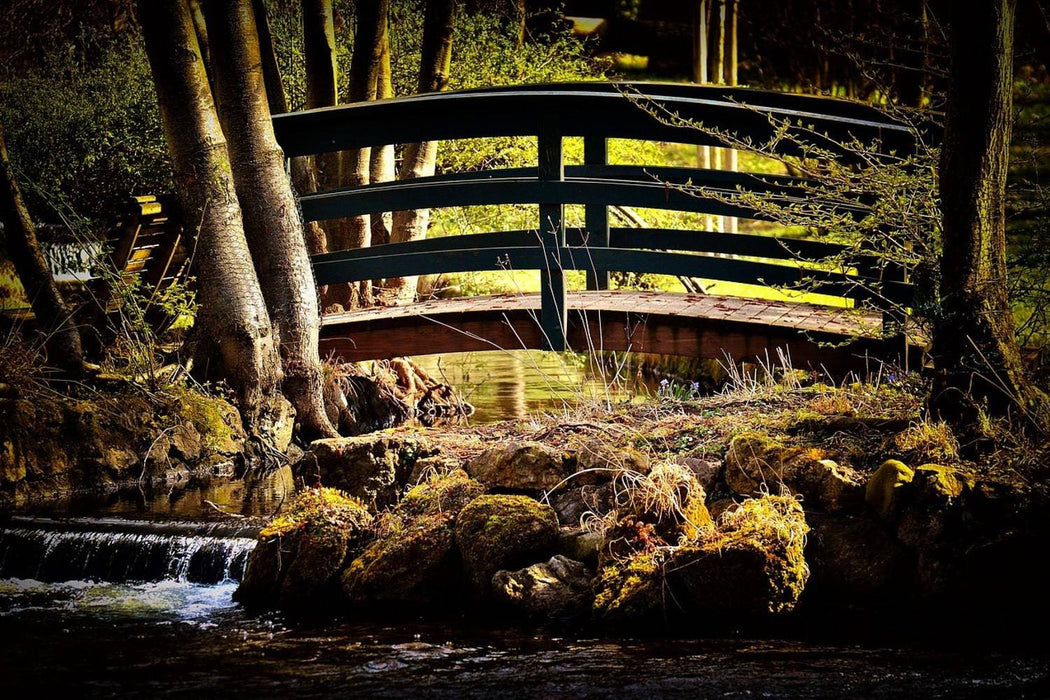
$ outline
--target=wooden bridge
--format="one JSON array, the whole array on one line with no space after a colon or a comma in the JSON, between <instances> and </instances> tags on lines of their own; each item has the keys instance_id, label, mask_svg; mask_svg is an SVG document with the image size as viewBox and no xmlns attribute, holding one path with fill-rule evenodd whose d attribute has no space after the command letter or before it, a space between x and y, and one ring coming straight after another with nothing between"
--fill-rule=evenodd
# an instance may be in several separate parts
<instances>
[{"instance_id":1,"label":"wooden bridge","mask_svg":"<svg viewBox=\"0 0 1050 700\"><path fill-rule=\"evenodd\" d=\"M883 154L914 149L913 131L868 107L838 100L735 88L666 84L573 83L446 92L274 116L276 136L288 157L417 141L524 136L538 139L538 167L461 172L305 194L299 200L307 221L409 209L501 204L539 204L536 229L471 234L327 253L313 258L319 285L402 276L505 269L541 271L539 295L459 298L330 315L323 318L322 349L350 360L499 348L615 350L743 360L785 346L795 362L845 370L886 349L885 330L892 329L897 352L907 346L899 331L903 319L890 310L908 307L913 292L902 267L865 253L843 261L852 249L830 242L712 231L611 228L610 206L630 206L769 220L770 214L743 205L733 196L744 190L787 204L812 199L812 182L798 178L684 168L609 165L607 143L612 138L723 146L716 132L728 132L754 143L767 142L782 125L847 161L859 155L837 144L853 141L878 144ZM609 271L665 274L763 285L796 287L849 300L844 307L723 296L609 290ZM563 141L567 136L584 138L584 165L564 165ZM564 207L572 203L585 206L584 227L566 227ZM587 290L566 291L565 271L586 270ZM871 202L859 195L855 202L839 204L839 210L860 218L867 215ZM780 148L789 154L798 141L783 139ZM697 186L716 196L697 196Z\"/></svg>"}]
</instances>

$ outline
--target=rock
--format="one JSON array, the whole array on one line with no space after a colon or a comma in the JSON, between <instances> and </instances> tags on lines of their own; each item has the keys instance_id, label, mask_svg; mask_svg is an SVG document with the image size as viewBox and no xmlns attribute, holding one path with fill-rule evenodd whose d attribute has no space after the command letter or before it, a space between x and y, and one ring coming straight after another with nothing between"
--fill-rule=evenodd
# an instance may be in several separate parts
<instances>
[{"instance_id":1,"label":"rock","mask_svg":"<svg viewBox=\"0 0 1050 700\"><path fill-rule=\"evenodd\" d=\"M645 552L620 561L615 561L604 566L601 570L595 588L596 592L591 612L597 620L608 623L622 622L651 621L662 613L664 601L663 576L663 552Z\"/></svg>"},{"instance_id":2,"label":"rock","mask_svg":"<svg viewBox=\"0 0 1050 700\"><path fill-rule=\"evenodd\" d=\"M438 454L417 459L409 475L407 482L410 485L415 485L435 475L445 474L462 469L461 461Z\"/></svg>"},{"instance_id":3,"label":"rock","mask_svg":"<svg viewBox=\"0 0 1050 700\"><path fill-rule=\"evenodd\" d=\"M460 469L445 475L435 474L409 491L394 510L384 515L379 528L379 535L348 567L341 578L343 593L353 602L373 601L407 603L419 605L437 603L450 604L460 596L462 577L454 546L454 530L456 519L465 506L483 492L482 485L471 479Z\"/></svg>"},{"instance_id":4,"label":"rock","mask_svg":"<svg viewBox=\"0 0 1050 700\"><path fill-rule=\"evenodd\" d=\"M808 538L805 553L811 569L811 579L807 585L806 600L816 604L847 608L863 608L873 603L877 605L894 606L914 596L915 558L872 516L841 516L816 514L809 517L812 530Z\"/></svg>"},{"instance_id":5,"label":"rock","mask_svg":"<svg viewBox=\"0 0 1050 700\"><path fill-rule=\"evenodd\" d=\"M575 446L576 473L571 483L579 485L593 485L611 481L618 474L625 471L647 474L651 466L651 461L648 455L630 447L614 447L598 441L592 441Z\"/></svg>"},{"instance_id":6,"label":"rock","mask_svg":"<svg viewBox=\"0 0 1050 700\"><path fill-rule=\"evenodd\" d=\"M677 461L691 470L707 495L713 493L717 490L719 484L722 480L724 464L723 460L714 460L684 457L680 457Z\"/></svg>"},{"instance_id":7,"label":"rock","mask_svg":"<svg viewBox=\"0 0 1050 700\"><path fill-rule=\"evenodd\" d=\"M460 512L455 529L456 543L460 551L465 571L476 591L488 595L493 574L500 569L510 569L551 553L557 541L558 523L553 509L525 496L497 495L483 495L472 501Z\"/></svg>"},{"instance_id":8,"label":"rock","mask_svg":"<svg viewBox=\"0 0 1050 700\"><path fill-rule=\"evenodd\" d=\"M579 525L582 517L587 513L602 515L610 512L615 508L614 493L611 483L596 485L569 486L558 489L550 498L550 504L556 513L560 524L565 525Z\"/></svg>"},{"instance_id":9,"label":"rock","mask_svg":"<svg viewBox=\"0 0 1050 700\"><path fill-rule=\"evenodd\" d=\"M916 472L898 460L886 460L868 480L865 493L865 500L881 518L889 519L899 506L899 489L912 481Z\"/></svg>"},{"instance_id":10,"label":"rock","mask_svg":"<svg viewBox=\"0 0 1050 700\"><path fill-rule=\"evenodd\" d=\"M466 464L466 472L489 488L533 492L553 490L575 471L575 462L567 455L541 443L525 441L489 448Z\"/></svg>"},{"instance_id":11,"label":"rock","mask_svg":"<svg viewBox=\"0 0 1050 700\"><path fill-rule=\"evenodd\" d=\"M454 546L453 518L449 513L422 516L406 521L398 520L396 525L366 548L362 554L354 559L342 575L341 583L343 592L350 601L359 603L371 601L406 603L418 605L434 603L451 604L459 582Z\"/></svg>"},{"instance_id":12,"label":"rock","mask_svg":"<svg viewBox=\"0 0 1050 700\"><path fill-rule=\"evenodd\" d=\"M802 451L797 448L787 448L764 434L753 432L746 432L734 438L731 442L725 458L725 481L730 490L737 494L747 496L761 492L764 486L767 493L779 494L783 483L784 465Z\"/></svg>"},{"instance_id":13,"label":"rock","mask_svg":"<svg viewBox=\"0 0 1050 700\"><path fill-rule=\"evenodd\" d=\"M235 600L256 608L317 606L335 599L335 582L348 554L362 542L372 518L362 503L333 489L308 489L295 496L288 509L260 532L258 544L250 556L244 577L235 594Z\"/></svg>"},{"instance_id":14,"label":"rock","mask_svg":"<svg viewBox=\"0 0 1050 700\"><path fill-rule=\"evenodd\" d=\"M409 475L416 460L431 453L433 449L426 439L413 435L394 435L371 434L355 437L321 439L313 442L304 456L293 468L295 475L309 484L320 483L343 491L370 504L376 509L392 504L396 499L399 490L406 485Z\"/></svg>"},{"instance_id":15,"label":"rock","mask_svg":"<svg viewBox=\"0 0 1050 700\"><path fill-rule=\"evenodd\" d=\"M579 527L575 528L563 528L559 531L557 546L558 552L568 558L586 563L590 565L596 565L599 558L599 553L604 540L600 533L588 531Z\"/></svg>"},{"instance_id":16,"label":"rock","mask_svg":"<svg viewBox=\"0 0 1050 700\"><path fill-rule=\"evenodd\" d=\"M965 493L974 489L975 483L973 476L961 470L934 464L925 464L916 468L914 473L913 486L919 493L921 498L933 501L943 501L947 503L960 497Z\"/></svg>"},{"instance_id":17,"label":"rock","mask_svg":"<svg viewBox=\"0 0 1050 700\"><path fill-rule=\"evenodd\" d=\"M831 512L842 512L858 508L863 500L863 486L861 477L853 470L824 457L823 452L818 449L805 450L787 447L759 433L745 433L732 440L725 462L725 480L731 490L740 495L775 494L787 492L802 497L809 508L818 508Z\"/></svg>"},{"instance_id":18,"label":"rock","mask_svg":"<svg viewBox=\"0 0 1050 700\"><path fill-rule=\"evenodd\" d=\"M408 491L398 505L397 512L408 516L433 515L443 513L449 514L454 517L460 513L464 507L484 492L484 486L471 478L462 470L457 469L446 474L434 474Z\"/></svg>"},{"instance_id":19,"label":"rock","mask_svg":"<svg viewBox=\"0 0 1050 700\"><path fill-rule=\"evenodd\" d=\"M556 555L545 563L539 563L517 571L498 571L492 578L492 588L494 599L530 616L547 620L577 617L587 613L592 601L591 584L591 573L583 563L569 559L561 555Z\"/></svg>"},{"instance_id":20,"label":"rock","mask_svg":"<svg viewBox=\"0 0 1050 700\"><path fill-rule=\"evenodd\" d=\"M792 496L768 496L745 501L724 515L717 532L673 551L667 570L672 593L684 610L693 615L721 617L754 616L787 612L794 608L810 576L803 550L808 529L800 503Z\"/></svg>"}]
</instances>

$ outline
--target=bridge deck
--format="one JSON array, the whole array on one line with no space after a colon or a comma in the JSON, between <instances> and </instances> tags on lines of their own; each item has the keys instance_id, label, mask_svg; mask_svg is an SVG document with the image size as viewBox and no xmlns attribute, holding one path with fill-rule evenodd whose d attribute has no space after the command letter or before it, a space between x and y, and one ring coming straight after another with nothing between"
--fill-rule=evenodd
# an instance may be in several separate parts
<instances>
[{"instance_id":1,"label":"bridge deck","mask_svg":"<svg viewBox=\"0 0 1050 700\"><path fill-rule=\"evenodd\" d=\"M723 359L725 353L739 360L772 357L777 347L788 349L796 366L823 366L834 372L861 367L869 354L883 354L886 348L877 337L883 325L879 312L747 298L617 290L568 292L569 321L568 346L575 350L631 351ZM539 317L541 302L539 294L460 298L326 315L322 321L322 355L334 354L348 361L451 352L544 347ZM841 348L842 342L852 337L855 341Z\"/></svg>"}]
</instances>

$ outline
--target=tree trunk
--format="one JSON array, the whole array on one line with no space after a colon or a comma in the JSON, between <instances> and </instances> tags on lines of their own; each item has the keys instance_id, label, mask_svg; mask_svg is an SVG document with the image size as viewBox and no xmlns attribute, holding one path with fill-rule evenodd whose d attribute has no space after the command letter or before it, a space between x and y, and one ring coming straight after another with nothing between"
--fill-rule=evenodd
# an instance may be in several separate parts
<instances>
[{"instance_id":1,"label":"tree trunk","mask_svg":"<svg viewBox=\"0 0 1050 700\"><path fill-rule=\"evenodd\" d=\"M348 101L352 103L366 101L375 98L376 83L382 56L382 39L386 25L390 0L359 0L356 6L355 39L350 72ZM371 243L370 215L347 217L329 232L329 239L331 250L342 250L368 247ZM340 184L345 187L369 184L371 148L347 150L342 154ZM329 289L330 298L346 308L371 305L371 281L363 281L357 286L346 284L331 285Z\"/></svg>"},{"instance_id":2,"label":"tree trunk","mask_svg":"<svg viewBox=\"0 0 1050 700\"><path fill-rule=\"evenodd\" d=\"M945 133L940 166L940 191L943 215L943 250L941 264L941 317L935 331L933 353L938 374L930 405L937 414L964 429L974 427L979 407L993 415L1004 415L1019 408L1031 418L1041 399L1024 374L1015 335L1014 320L1008 303L1004 199L1012 118L1012 73L1015 0L982 0L971 3L951 5L950 18L951 63Z\"/></svg>"},{"instance_id":3,"label":"tree trunk","mask_svg":"<svg viewBox=\"0 0 1050 700\"><path fill-rule=\"evenodd\" d=\"M250 0L212 0L206 8L216 66L215 80L222 104L220 118L228 144L235 185L242 205L244 230L278 341L284 371L283 390L295 408L304 439L338 436L325 414L320 358L318 354L319 318L316 290L294 195L284 169L284 156L274 136L265 85L253 11Z\"/></svg>"},{"instance_id":4,"label":"tree trunk","mask_svg":"<svg viewBox=\"0 0 1050 700\"><path fill-rule=\"evenodd\" d=\"M338 103L338 72L332 0L302 0L302 7L305 69L306 75L306 110L333 106ZM322 189L339 187L339 154L334 152L317 156L314 160L317 187Z\"/></svg>"},{"instance_id":5,"label":"tree trunk","mask_svg":"<svg viewBox=\"0 0 1050 700\"><path fill-rule=\"evenodd\" d=\"M213 78L212 65L209 46L209 39L200 0L188 0L188 4L205 71L210 85L214 88Z\"/></svg>"},{"instance_id":6,"label":"tree trunk","mask_svg":"<svg viewBox=\"0 0 1050 700\"><path fill-rule=\"evenodd\" d=\"M455 2L451 0L427 0L425 14L418 93L438 92L447 88L450 70L455 12ZM435 171L437 142L423 142L406 145L398 179L405 180L432 176ZM394 212L391 242L398 243L425 239L429 223L429 209ZM417 277L394 278L388 282L397 303L410 303L415 297Z\"/></svg>"},{"instance_id":7,"label":"tree trunk","mask_svg":"<svg viewBox=\"0 0 1050 700\"><path fill-rule=\"evenodd\" d=\"M31 304L39 330L44 336L48 364L63 370L68 376L79 377L85 372L80 333L73 321L71 312L64 302L40 249L34 226L26 208L9 159L2 126L0 124L0 163L3 173L3 185L0 194L0 213L2 217L7 248L19 279Z\"/></svg>"},{"instance_id":8,"label":"tree trunk","mask_svg":"<svg viewBox=\"0 0 1050 700\"><path fill-rule=\"evenodd\" d=\"M246 426L251 433L266 439L271 429L281 375L280 363L273 331L244 234L241 215L223 134L218 121L186 0L166 2L138 0L138 12L158 99L162 125L172 159L176 189L180 196L185 221L198 227L195 261L200 287L201 309L197 319L198 355L217 350L226 379L234 390Z\"/></svg>"},{"instance_id":9,"label":"tree trunk","mask_svg":"<svg viewBox=\"0 0 1050 700\"><path fill-rule=\"evenodd\" d=\"M370 181L374 183L388 182L396 178L394 144L372 149L370 168ZM381 43L382 52L376 80L375 99L388 99L394 96L392 78L388 31L388 27L384 27ZM387 213L375 214L371 217L371 245L379 245L389 243L392 224L392 214Z\"/></svg>"},{"instance_id":10,"label":"tree trunk","mask_svg":"<svg viewBox=\"0 0 1050 700\"><path fill-rule=\"evenodd\" d=\"M263 0L252 0L252 9L258 36L258 41L267 98L271 114L285 113L289 111L286 95L277 62L268 20ZM296 157L291 159L291 174L293 186L299 194L307 194L317 191L316 176L308 157ZM308 252L312 255L326 252L326 238L323 230L317 222L303 222L303 233Z\"/></svg>"}]
</instances>

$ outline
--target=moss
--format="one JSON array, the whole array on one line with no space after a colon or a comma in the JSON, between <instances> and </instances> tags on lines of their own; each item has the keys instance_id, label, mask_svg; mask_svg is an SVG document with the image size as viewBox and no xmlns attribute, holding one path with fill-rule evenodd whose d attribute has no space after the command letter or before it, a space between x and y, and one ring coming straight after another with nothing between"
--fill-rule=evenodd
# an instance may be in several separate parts
<instances>
[{"instance_id":1,"label":"moss","mask_svg":"<svg viewBox=\"0 0 1050 700\"><path fill-rule=\"evenodd\" d=\"M398 510L409 515L431 515L439 513L449 513L456 516L470 501L484 493L484 487L478 482L472 479L463 471L458 469L446 474L433 475L408 491L398 506Z\"/></svg>"},{"instance_id":2,"label":"moss","mask_svg":"<svg viewBox=\"0 0 1050 700\"><path fill-rule=\"evenodd\" d=\"M866 501L881 517L888 517L896 507L896 499L897 489L914 480L915 472L905 464L897 460L886 460L870 478L866 487L865 496Z\"/></svg>"},{"instance_id":3,"label":"moss","mask_svg":"<svg viewBox=\"0 0 1050 700\"><path fill-rule=\"evenodd\" d=\"M338 528L350 528L359 529L368 525L372 519L365 505L361 501L335 489L327 488L307 489L296 495L286 510L260 531L259 538L263 540L284 536L310 525L322 525Z\"/></svg>"},{"instance_id":4,"label":"moss","mask_svg":"<svg viewBox=\"0 0 1050 700\"><path fill-rule=\"evenodd\" d=\"M916 467L914 475L916 481L920 482L935 494L949 501L959 497L975 488L976 481L973 475L958 469L930 463Z\"/></svg>"},{"instance_id":5,"label":"moss","mask_svg":"<svg viewBox=\"0 0 1050 700\"><path fill-rule=\"evenodd\" d=\"M892 447L906 459L914 463L921 461L934 461L939 462L957 460L959 447L958 443L950 427L945 422L933 422L925 420L913 423L905 430L894 436L892 440Z\"/></svg>"},{"instance_id":6,"label":"moss","mask_svg":"<svg viewBox=\"0 0 1050 700\"><path fill-rule=\"evenodd\" d=\"M493 574L499 569L515 568L532 563L552 553L557 540L558 524L556 515L553 509L525 496L499 495L483 495L473 500L460 512L456 525L456 541L462 556L464 567L476 591L488 594Z\"/></svg>"},{"instance_id":7,"label":"moss","mask_svg":"<svg viewBox=\"0 0 1050 700\"><path fill-rule=\"evenodd\" d=\"M596 618L603 621L634 620L650 618L662 609L663 599L663 552L647 552L633 556L625 561L612 563L602 568L596 587L596 594L592 609Z\"/></svg>"},{"instance_id":8,"label":"moss","mask_svg":"<svg viewBox=\"0 0 1050 700\"><path fill-rule=\"evenodd\" d=\"M203 444L210 450L220 452L236 451L230 448L242 438L231 422L233 410L231 406L220 398L209 396L185 387L170 387L169 392L173 397L174 409L179 416L193 423L202 437Z\"/></svg>"},{"instance_id":9,"label":"moss","mask_svg":"<svg viewBox=\"0 0 1050 700\"><path fill-rule=\"evenodd\" d=\"M786 447L763 433L749 431L737 435L731 442L725 458L725 480L730 489L740 495L750 495L765 490L776 492L782 483L785 462L798 455L799 449Z\"/></svg>"}]
</instances>

